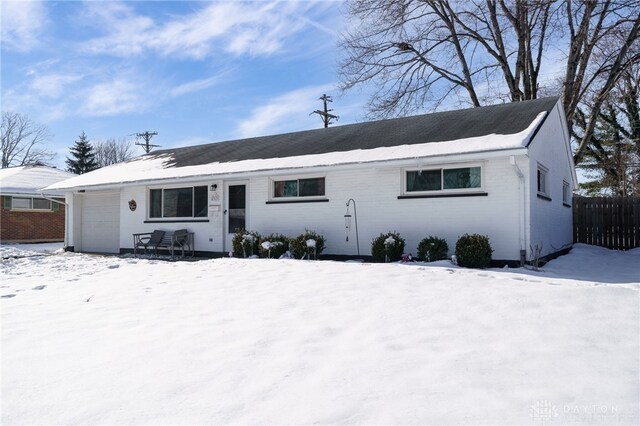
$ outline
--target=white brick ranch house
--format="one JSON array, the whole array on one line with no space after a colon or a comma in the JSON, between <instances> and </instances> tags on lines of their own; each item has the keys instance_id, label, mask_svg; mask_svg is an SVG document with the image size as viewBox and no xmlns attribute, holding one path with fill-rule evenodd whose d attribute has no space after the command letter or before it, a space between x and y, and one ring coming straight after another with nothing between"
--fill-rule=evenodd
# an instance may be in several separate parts
<instances>
[{"instance_id":1,"label":"white brick ranch house","mask_svg":"<svg viewBox=\"0 0 640 426\"><path fill-rule=\"evenodd\" d=\"M344 216L348 199L356 200L361 255L369 255L371 239L386 231L398 231L406 240L406 251L415 253L419 241L430 234L447 240L452 255L458 237L466 233L488 234L496 260L519 262L522 255L532 259L530 247L541 246L543 256L561 252L572 244L572 217L571 196L577 182L562 105L556 97L522 102L332 127L314 130L157 151L123 163L101 169L51 185L43 191L65 191L71 227L66 244L77 252L121 253L132 250L132 234L160 229L169 231L186 228L195 234L195 250L202 255L221 255L232 250L231 239L237 226L257 231L264 235L276 232L295 237L309 228L323 234L327 241L325 253L333 255L357 255L353 230L347 242Z\"/></svg>"}]
</instances>

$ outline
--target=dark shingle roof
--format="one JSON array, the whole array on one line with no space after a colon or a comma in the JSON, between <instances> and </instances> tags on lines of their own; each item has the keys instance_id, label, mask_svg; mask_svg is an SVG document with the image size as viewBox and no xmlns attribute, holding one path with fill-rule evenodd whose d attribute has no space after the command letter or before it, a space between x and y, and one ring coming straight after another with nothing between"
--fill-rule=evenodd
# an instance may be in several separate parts
<instances>
[{"instance_id":1,"label":"dark shingle roof","mask_svg":"<svg viewBox=\"0 0 640 426\"><path fill-rule=\"evenodd\" d=\"M558 97L550 97L535 100L429 114L346 125L320 129L207 144L182 148L159 150L147 155L152 156L168 154L173 158L171 166L180 167L206 164L216 162L220 163L253 159L282 158L287 157L385 147L447 141L493 134L514 134L525 130L541 112L549 112L557 102Z\"/></svg>"}]
</instances>

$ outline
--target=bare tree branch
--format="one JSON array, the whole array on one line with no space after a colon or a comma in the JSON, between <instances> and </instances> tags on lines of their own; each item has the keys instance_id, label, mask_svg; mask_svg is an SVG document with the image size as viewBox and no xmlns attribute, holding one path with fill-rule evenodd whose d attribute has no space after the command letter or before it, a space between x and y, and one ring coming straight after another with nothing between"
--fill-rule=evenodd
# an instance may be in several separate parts
<instances>
[{"instance_id":1,"label":"bare tree branch","mask_svg":"<svg viewBox=\"0 0 640 426\"><path fill-rule=\"evenodd\" d=\"M601 109L609 94L626 70L624 66L625 60L627 53L633 44L636 43L640 34L640 12L634 23L613 62L607 69L607 76L597 93L597 94L591 107L591 111L589 115L588 122L581 140L579 142L578 147L574 155L574 163L579 163L582 157L585 146L589 143L595 129L596 121Z\"/></svg>"},{"instance_id":2,"label":"bare tree branch","mask_svg":"<svg viewBox=\"0 0 640 426\"><path fill-rule=\"evenodd\" d=\"M4 168L36 163L47 164L55 158L56 154L50 151L42 145L47 141L50 140L52 136L47 126L36 123L26 115L14 112L2 111L2 117L0 146L1 152L1 167Z\"/></svg>"},{"instance_id":3,"label":"bare tree branch","mask_svg":"<svg viewBox=\"0 0 640 426\"><path fill-rule=\"evenodd\" d=\"M590 142L597 117L607 95L628 68L640 61L640 55L631 53L639 40L640 3L635 0L467 0L463 2L447 0L349 0L348 8L352 29L343 36L342 47L347 56L340 62L342 90L347 90L359 86L371 85L373 92L369 100L369 112L372 117L398 116L417 111L434 110L442 105L463 104L479 106L485 101L508 98L512 101L535 99L542 93L558 90L552 77L540 80L547 67L554 72L559 60L544 56L550 44L567 55L563 58L562 102L571 133L575 136L574 121L580 106L584 111L585 128L579 137L574 160L580 161L582 152Z\"/></svg>"},{"instance_id":4,"label":"bare tree branch","mask_svg":"<svg viewBox=\"0 0 640 426\"><path fill-rule=\"evenodd\" d=\"M113 138L110 138L105 141L97 141L92 143L94 151L95 157L94 157L98 167L104 167L110 165L115 164L129 160L134 157L133 150L133 145L131 141L123 138L124 139L117 140Z\"/></svg>"}]
</instances>

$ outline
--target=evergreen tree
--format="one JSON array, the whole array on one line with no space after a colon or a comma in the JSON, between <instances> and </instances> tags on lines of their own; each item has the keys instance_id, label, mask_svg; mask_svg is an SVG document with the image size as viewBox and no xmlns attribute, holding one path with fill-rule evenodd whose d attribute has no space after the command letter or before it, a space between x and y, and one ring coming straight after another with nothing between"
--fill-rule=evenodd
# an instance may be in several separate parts
<instances>
[{"instance_id":1,"label":"evergreen tree","mask_svg":"<svg viewBox=\"0 0 640 426\"><path fill-rule=\"evenodd\" d=\"M636 196L640 195L640 100L638 95L640 91L640 67L636 74L627 74L617 89L607 101L598 117L597 125L590 143L585 152L585 162L579 166L584 169L586 177L592 179L580 185L588 196L603 195ZM585 124L578 113L577 128L583 128Z\"/></svg>"},{"instance_id":2,"label":"evergreen tree","mask_svg":"<svg viewBox=\"0 0 640 426\"><path fill-rule=\"evenodd\" d=\"M76 141L74 146L69 149L73 158L66 157L67 171L77 174L83 174L98 169L99 167L95 159L95 154L94 149L90 143L84 131L83 131L78 140Z\"/></svg>"}]
</instances>

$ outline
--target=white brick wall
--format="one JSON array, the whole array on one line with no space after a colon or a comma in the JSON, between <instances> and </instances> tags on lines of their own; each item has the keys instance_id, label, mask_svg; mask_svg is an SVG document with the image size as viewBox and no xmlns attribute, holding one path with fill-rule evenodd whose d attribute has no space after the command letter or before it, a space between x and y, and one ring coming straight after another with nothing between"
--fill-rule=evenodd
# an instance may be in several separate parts
<instances>
[{"instance_id":1,"label":"white brick wall","mask_svg":"<svg viewBox=\"0 0 640 426\"><path fill-rule=\"evenodd\" d=\"M354 198L357 204L361 254L370 255L371 240L382 232L397 231L406 239L406 251L416 254L418 242L429 234L447 239L452 254L458 237L466 233L479 233L489 235L494 252L494 258L518 260L519 256L518 223L518 182L507 157L483 161L483 188L489 196L444 198L398 199L402 192L404 169L399 167L374 166L350 170L334 171L323 174L326 178L326 193L329 203L279 204L265 204L269 195L269 177L251 178L250 189L250 212L249 227L263 234L277 232L292 236L298 235L306 228L322 233L327 239L326 253L356 255L355 226L353 219L350 238L347 243L344 222L347 199ZM290 175L295 178L305 175Z\"/></svg>"},{"instance_id":2,"label":"white brick wall","mask_svg":"<svg viewBox=\"0 0 640 426\"><path fill-rule=\"evenodd\" d=\"M413 199L397 199L402 194L404 167L381 165L316 173L276 174L277 179L285 177L325 176L326 180L326 195L328 202L306 203L268 204L272 176L263 176L247 179L248 209L247 227L263 234L276 232L295 237L307 228L323 234L328 241L325 253L356 255L355 220L352 221L351 234L347 243L344 222L347 199L354 198L357 204L360 251L361 255L370 255L371 240L382 232L397 231L406 239L406 251L415 254L419 241L429 235L445 238L450 246L450 253L454 253L456 240L465 233L477 233L489 235L495 259L517 260L519 255L518 228L518 182L507 157L481 161L482 168L483 189L489 196ZM218 202L210 199L209 206L219 206L219 211L209 211L209 223L144 223L147 218L147 186L125 187L120 191L120 247L132 248L132 233L149 232L155 229L172 230L186 228L195 233L196 250L216 252L231 250L223 241L224 184L220 179L208 182L182 183L175 186L205 185L217 184ZM127 203L134 199L138 205L136 211L130 211ZM80 239L77 227L73 226L72 241ZM451 163L443 163L442 166L456 166ZM438 167L434 163L428 167Z\"/></svg>"},{"instance_id":3,"label":"white brick wall","mask_svg":"<svg viewBox=\"0 0 640 426\"><path fill-rule=\"evenodd\" d=\"M248 195L247 228L265 234L276 232L295 237L307 228L323 234L327 240L326 254L356 255L355 220L347 243L344 222L347 199L354 198L357 204L361 255L370 255L371 240L382 232L397 231L406 239L406 251L415 254L419 240L430 235L446 238L452 255L458 237L466 233L487 234L494 250L493 259L519 260L520 244L520 226L524 228L526 250L530 245L543 244L543 254L552 253L572 242L571 209L562 205L562 181L573 183L572 172L565 148L558 106L542 126L530 148L529 156L516 156L515 160L525 176L525 196L520 191L519 182L508 154L475 161L467 155L467 163L444 162L436 165L429 159L429 167L449 167L482 166L482 188L489 196L398 199L403 193L403 177L406 169L427 168L421 159L403 166L384 164L364 166L306 169L298 173L234 176L233 181L246 181ZM232 248L224 240L225 180L213 177L210 181L182 182L174 186L217 185L216 191L209 191L209 221L204 223L144 223L148 213L148 186L124 187L120 193L120 247L132 248L132 234L157 229L171 230L186 228L195 233L196 250L215 252L228 251ZM300 178L324 176L328 202L268 204L272 179ZM548 167L552 201L539 200L536 195L536 173L538 161ZM79 240L79 196L71 197L75 204L70 211L75 220L71 231L71 245ZM128 202L133 199L137 204L137 211L129 211ZM452 161L462 157L452 156Z\"/></svg>"},{"instance_id":4,"label":"white brick wall","mask_svg":"<svg viewBox=\"0 0 640 426\"><path fill-rule=\"evenodd\" d=\"M196 223L192 222L174 223L144 223L148 214L148 186L126 187L121 190L120 203L120 220L121 224L120 243L121 248L133 248L132 234L137 233L151 232L155 229L170 231L178 229L187 229L195 234L195 249L199 251L209 251L213 252L222 251L222 208L223 186L220 180L213 180L206 182L172 184L159 187L178 187L208 185L217 184L218 201L212 200L212 192L209 190L209 222ZM128 203L131 199L136 201L137 207L135 211L130 211ZM218 206L218 210L214 211L211 206Z\"/></svg>"}]
</instances>

